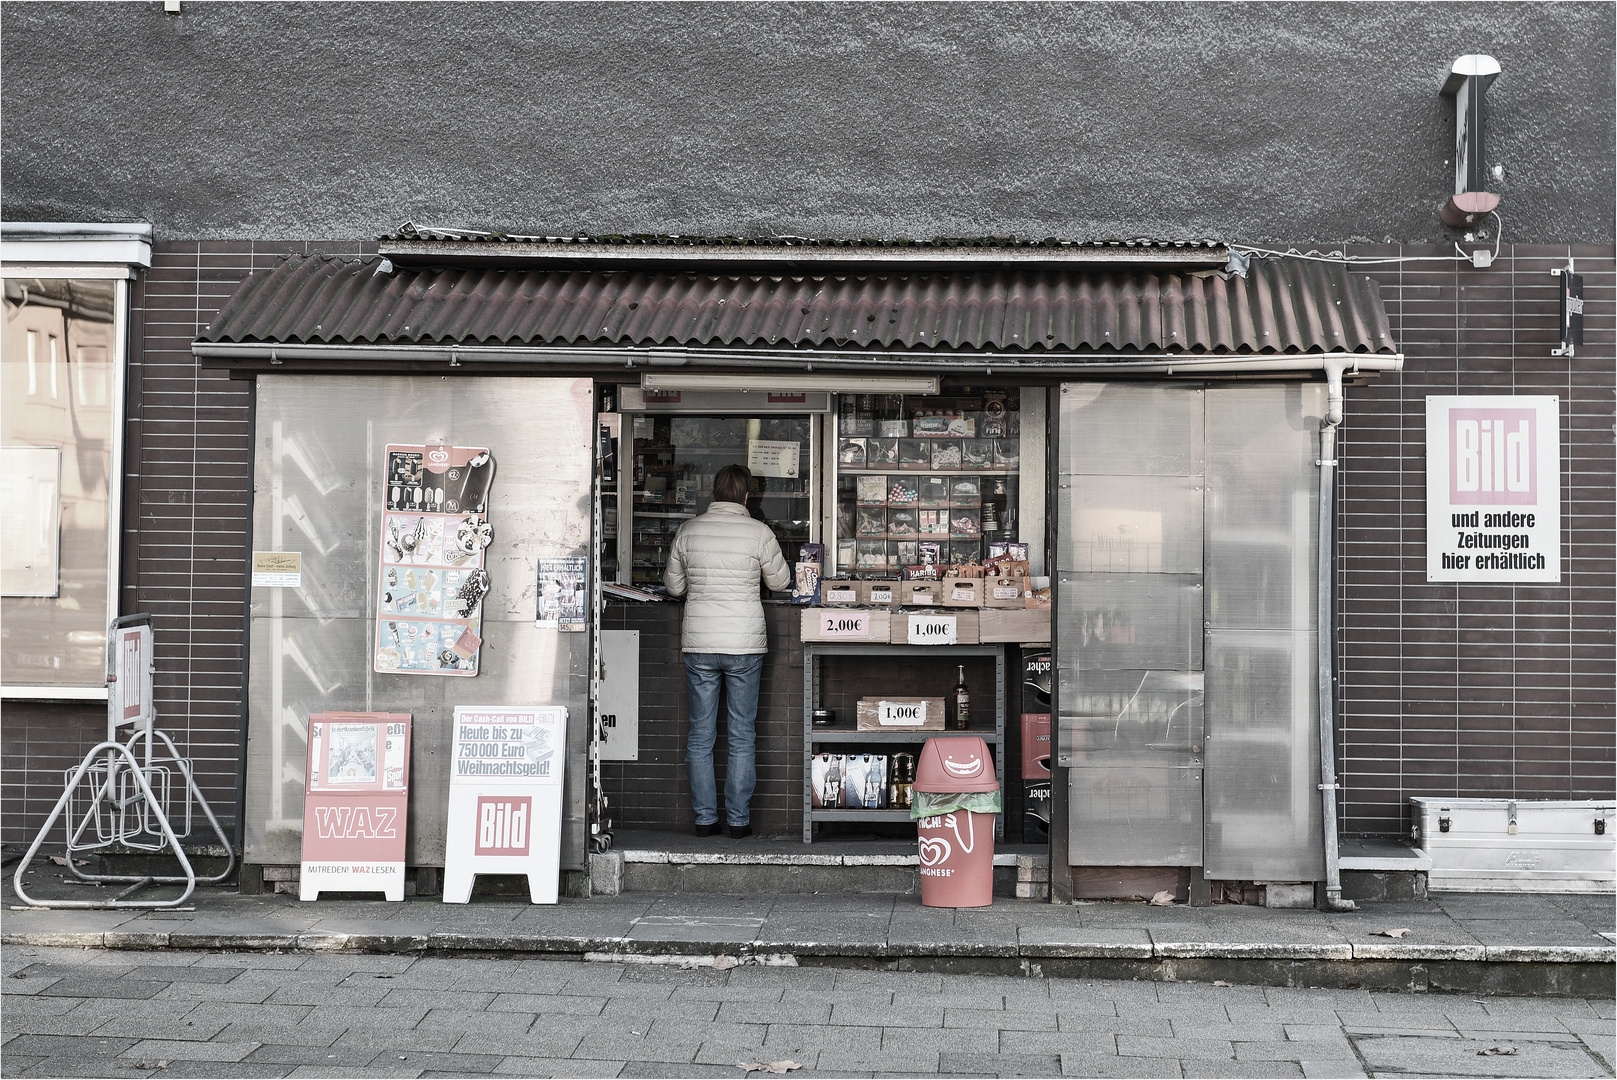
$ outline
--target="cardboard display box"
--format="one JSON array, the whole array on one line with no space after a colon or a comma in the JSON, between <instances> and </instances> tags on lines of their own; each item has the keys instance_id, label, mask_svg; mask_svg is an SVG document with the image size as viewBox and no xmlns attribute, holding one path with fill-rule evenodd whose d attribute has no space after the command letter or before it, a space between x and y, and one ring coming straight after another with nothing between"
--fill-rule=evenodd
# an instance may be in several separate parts
<instances>
[{"instance_id":1,"label":"cardboard display box","mask_svg":"<svg viewBox=\"0 0 1617 1080\"><path fill-rule=\"evenodd\" d=\"M981 642L1048 643L1051 639L1051 612L1049 608L1033 609L988 609L981 612L979 630Z\"/></svg>"},{"instance_id":2,"label":"cardboard display box","mask_svg":"<svg viewBox=\"0 0 1617 1080\"><path fill-rule=\"evenodd\" d=\"M947 608L978 608L982 606L984 578L947 578L940 582L942 589L942 605Z\"/></svg>"},{"instance_id":3,"label":"cardboard display box","mask_svg":"<svg viewBox=\"0 0 1617 1080\"><path fill-rule=\"evenodd\" d=\"M1025 609L1026 578L1013 577L986 578L982 606L986 608L1015 609Z\"/></svg>"},{"instance_id":4,"label":"cardboard display box","mask_svg":"<svg viewBox=\"0 0 1617 1080\"><path fill-rule=\"evenodd\" d=\"M820 600L822 604L830 606L853 605L861 602L859 583L851 580L843 579L822 579L820 583Z\"/></svg>"},{"instance_id":5,"label":"cardboard display box","mask_svg":"<svg viewBox=\"0 0 1617 1080\"><path fill-rule=\"evenodd\" d=\"M945 699L941 697L866 697L858 700L856 715L856 728L860 731L941 731L945 729ZM899 707L888 711L900 714L888 717L888 722L884 724L881 706L883 702Z\"/></svg>"},{"instance_id":6,"label":"cardboard display box","mask_svg":"<svg viewBox=\"0 0 1617 1080\"><path fill-rule=\"evenodd\" d=\"M807 642L831 642L844 641L874 643L889 643L891 636L892 614L885 610L873 610L819 607L801 609L800 640Z\"/></svg>"},{"instance_id":7,"label":"cardboard display box","mask_svg":"<svg viewBox=\"0 0 1617 1080\"><path fill-rule=\"evenodd\" d=\"M974 645L980 643L979 612L975 609L942 609L930 610L923 608L916 610L891 613L890 639L893 644L911 644L909 633L912 615L930 620L943 619L954 619L954 642L947 642L947 635L940 635L924 643Z\"/></svg>"}]
</instances>

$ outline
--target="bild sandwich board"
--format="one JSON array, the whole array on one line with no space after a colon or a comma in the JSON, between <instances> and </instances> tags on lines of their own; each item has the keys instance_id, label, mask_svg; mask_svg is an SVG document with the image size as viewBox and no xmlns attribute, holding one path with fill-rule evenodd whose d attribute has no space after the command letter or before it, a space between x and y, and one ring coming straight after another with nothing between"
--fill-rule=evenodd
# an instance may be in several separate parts
<instances>
[{"instance_id":1,"label":"bild sandwich board","mask_svg":"<svg viewBox=\"0 0 1617 1080\"><path fill-rule=\"evenodd\" d=\"M555 904L558 899L560 838L567 708L559 706L456 706L455 713L443 902L467 904L477 874L527 875L533 904Z\"/></svg>"},{"instance_id":2,"label":"bild sandwich board","mask_svg":"<svg viewBox=\"0 0 1617 1080\"><path fill-rule=\"evenodd\" d=\"M321 891L383 892L388 901L404 900L405 848L410 750L410 713L329 712L310 715L300 887L300 900L317 900Z\"/></svg>"}]
</instances>

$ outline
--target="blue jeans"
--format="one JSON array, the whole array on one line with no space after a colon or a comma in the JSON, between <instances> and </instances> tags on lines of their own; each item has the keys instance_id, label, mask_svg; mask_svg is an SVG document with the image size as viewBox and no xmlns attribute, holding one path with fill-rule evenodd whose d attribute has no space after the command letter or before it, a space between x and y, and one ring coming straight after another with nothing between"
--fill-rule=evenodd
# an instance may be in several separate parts
<instances>
[{"instance_id":1,"label":"blue jeans","mask_svg":"<svg viewBox=\"0 0 1617 1080\"><path fill-rule=\"evenodd\" d=\"M725 794L726 820L730 826L744 826L750 823L749 803L756 783L755 748L755 724L763 659L763 654L683 653L689 696L689 730L686 763L696 824L702 825L718 823L718 806L713 754L715 744L720 683L726 687L728 760Z\"/></svg>"}]
</instances>

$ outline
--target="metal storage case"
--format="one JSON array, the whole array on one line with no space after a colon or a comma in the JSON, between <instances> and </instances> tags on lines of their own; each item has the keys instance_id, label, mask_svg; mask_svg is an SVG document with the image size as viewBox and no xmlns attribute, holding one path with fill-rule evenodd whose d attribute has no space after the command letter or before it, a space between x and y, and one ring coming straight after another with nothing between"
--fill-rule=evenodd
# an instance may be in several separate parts
<instances>
[{"instance_id":1,"label":"metal storage case","mask_svg":"<svg viewBox=\"0 0 1617 1080\"><path fill-rule=\"evenodd\" d=\"M1616 879L1617 836L1613 831L1617 801L1535 801L1500 798L1449 798L1411 797L1414 838L1431 859L1428 891L1613 892Z\"/></svg>"}]
</instances>

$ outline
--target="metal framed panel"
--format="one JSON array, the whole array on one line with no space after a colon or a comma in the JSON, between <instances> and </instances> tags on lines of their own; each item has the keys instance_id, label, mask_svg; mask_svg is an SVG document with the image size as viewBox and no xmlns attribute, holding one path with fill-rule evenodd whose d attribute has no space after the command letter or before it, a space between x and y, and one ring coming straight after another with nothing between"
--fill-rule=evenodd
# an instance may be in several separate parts
<instances>
[{"instance_id":1,"label":"metal framed panel","mask_svg":"<svg viewBox=\"0 0 1617 1080\"><path fill-rule=\"evenodd\" d=\"M415 865L443 865L453 710L457 704L560 704L570 709L561 865L580 869L585 856L584 764L589 732L589 635L535 628L538 558L589 555L592 493L593 387L587 379L290 376L259 377L254 450L254 549L302 551L303 582L298 589L254 589L251 605L245 848L248 862L298 862L300 849L305 726L310 712L348 709L413 713L411 800L407 858ZM484 600L481 671L474 679L421 678L375 673L370 665L382 475L378 455L389 442L413 442L432 434L493 447L497 470L489 504L495 538L485 556L494 587Z\"/></svg>"},{"instance_id":2,"label":"metal framed panel","mask_svg":"<svg viewBox=\"0 0 1617 1080\"><path fill-rule=\"evenodd\" d=\"M1064 571L1130 574L1201 573L1203 553L1203 484L1201 476L1096 475L1063 475L1064 526L1058 541L1057 566Z\"/></svg>"},{"instance_id":3,"label":"metal framed panel","mask_svg":"<svg viewBox=\"0 0 1617 1080\"><path fill-rule=\"evenodd\" d=\"M1164 768L1135 765L1082 767L1069 770L1068 864L1073 865L1112 866L1196 866L1202 864L1202 768L1193 766Z\"/></svg>"},{"instance_id":4,"label":"metal framed panel","mask_svg":"<svg viewBox=\"0 0 1617 1080\"><path fill-rule=\"evenodd\" d=\"M1065 767L1129 763L1166 767L1200 766L1203 741L1203 672L1111 671L1084 674L1081 690L1064 679L1060 691L1061 709L1056 762Z\"/></svg>"},{"instance_id":5,"label":"metal framed panel","mask_svg":"<svg viewBox=\"0 0 1617 1080\"><path fill-rule=\"evenodd\" d=\"M1060 620L1066 639L1063 653L1073 662L1059 669L1064 673L1161 668L1191 672L1202 668L1204 625L1202 577L1198 574L1117 574L1065 572L1059 575Z\"/></svg>"},{"instance_id":6,"label":"metal framed panel","mask_svg":"<svg viewBox=\"0 0 1617 1080\"><path fill-rule=\"evenodd\" d=\"M1231 629L1208 629L1206 693L1206 874L1215 880L1310 881L1324 878L1320 783L1315 633L1303 631Z\"/></svg>"},{"instance_id":7,"label":"metal framed panel","mask_svg":"<svg viewBox=\"0 0 1617 1080\"><path fill-rule=\"evenodd\" d=\"M1063 384L1060 399L1062 423L1059 471L1063 476L1085 474L1108 476L1192 476L1204 473L1203 394L1201 387L1158 382L1098 382Z\"/></svg>"}]
</instances>

